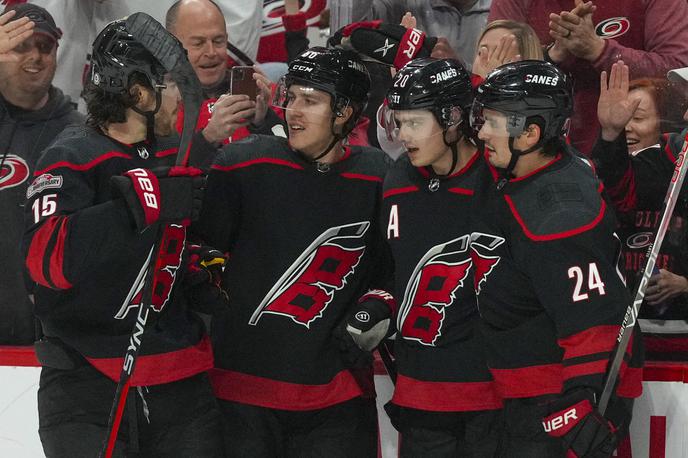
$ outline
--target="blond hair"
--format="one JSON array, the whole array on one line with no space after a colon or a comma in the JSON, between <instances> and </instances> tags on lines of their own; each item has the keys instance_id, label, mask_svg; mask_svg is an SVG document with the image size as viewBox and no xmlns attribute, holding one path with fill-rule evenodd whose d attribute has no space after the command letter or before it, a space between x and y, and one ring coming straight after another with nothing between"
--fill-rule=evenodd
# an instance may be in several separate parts
<instances>
[{"instance_id":1,"label":"blond hair","mask_svg":"<svg viewBox=\"0 0 688 458\"><path fill-rule=\"evenodd\" d=\"M486 25L479 37L476 44L476 48L479 48L479 44L483 37L488 31L499 28L506 29L516 37L520 55L523 60L527 60L531 59L538 60L543 60L543 56L542 45L533 28L529 25L525 23L511 20L501 19L490 22Z\"/></svg>"}]
</instances>

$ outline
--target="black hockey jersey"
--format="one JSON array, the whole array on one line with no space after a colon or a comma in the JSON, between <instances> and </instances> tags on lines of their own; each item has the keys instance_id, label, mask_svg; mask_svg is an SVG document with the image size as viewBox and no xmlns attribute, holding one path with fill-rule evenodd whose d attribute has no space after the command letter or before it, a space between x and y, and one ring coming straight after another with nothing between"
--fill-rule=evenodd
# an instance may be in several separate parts
<instances>
[{"instance_id":1,"label":"black hockey jersey","mask_svg":"<svg viewBox=\"0 0 688 458\"><path fill-rule=\"evenodd\" d=\"M338 347L332 339L332 330L345 318L347 310L370 288L380 288L373 276L385 277L376 265L382 240L377 219L383 178L390 160L379 150L360 147L347 148L345 158L329 165L309 163L289 148L286 139L266 136L251 136L244 140L225 146L210 170L201 218L192 228L205 242L231 255L224 276L224 286L228 289L232 311L225 315L214 317L212 333L216 368L210 373L215 392L221 399L279 409L306 410L323 408L359 396L362 392L350 371L346 369Z\"/></svg>"},{"instance_id":2,"label":"black hockey jersey","mask_svg":"<svg viewBox=\"0 0 688 458\"><path fill-rule=\"evenodd\" d=\"M471 258L469 214L478 173L478 152L465 167L446 179L433 179L425 168L414 168L406 155L400 157L385 177L381 223L394 257L395 297L399 305L396 318L397 334L394 346L398 373L392 403L403 407L431 411L460 411L496 409L502 405L486 363L484 348L479 329L479 318L473 284L473 263Z\"/></svg>"},{"instance_id":3,"label":"black hockey jersey","mask_svg":"<svg viewBox=\"0 0 688 458\"><path fill-rule=\"evenodd\" d=\"M109 178L131 169L173 165L177 151L178 138L159 139L158 149L152 152L147 144L123 145L89 127L67 128L43 154L37 165L33 181L27 190L26 225L23 248L28 272L34 282L35 312L42 322L46 335L57 337L84 356L89 363L113 380L118 380L131 333L137 317L143 266L154 243L155 231L150 229L138 234L122 198L112 199ZM183 294L172 288L178 276L186 232L180 225L169 233L176 239L176 249L167 253L160 268L169 272L156 294L161 298L157 308L165 307L154 325L147 328L131 381L132 385L155 385L186 378L212 367L212 353L209 340L198 317L187 309Z\"/></svg>"},{"instance_id":4,"label":"black hockey jersey","mask_svg":"<svg viewBox=\"0 0 688 458\"><path fill-rule=\"evenodd\" d=\"M663 135L658 145L644 149L634 156L629 155L624 132L613 143L599 139L590 155L595 162L598 174L602 180L613 203L620 223L619 230L623 248L625 273L630 291L635 291L644 265L647 249L653 239L660 222L664 199L675 168L675 163L683 143L683 135ZM686 238L688 218L687 197L684 184L656 262L656 269L666 269L678 275L688 276L688 244ZM684 294L656 306L643 304L640 313L640 318L675 320L676 324L683 322L682 332L688 332L688 326L684 321L688 316L688 299ZM650 323L642 322L643 329L651 329ZM676 333L681 328L674 326Z\"/></svg>"},{"instance_id":5,"label":"black hockey jersey","mask_svg":"<svg viewBox=\"0 0 688 458\"><path fill-rule=\"evenodd\" d=\"M600 393L605 373L630 298L617 264L620 251L613 212L601 196L602 187L587 163L565 151L542 167L525 176L509 180L501 190L497 190L498 172L486 163L487 176L483 179L474 200L472 246L475 254L478 300L488 352L489 365L500 392L506 398L518 398L560 393L584 385ZM641 393L640 350L641 338L634 341L632 368L623 362L618 395L637 398Z\"/></svg>"}]
</instances>

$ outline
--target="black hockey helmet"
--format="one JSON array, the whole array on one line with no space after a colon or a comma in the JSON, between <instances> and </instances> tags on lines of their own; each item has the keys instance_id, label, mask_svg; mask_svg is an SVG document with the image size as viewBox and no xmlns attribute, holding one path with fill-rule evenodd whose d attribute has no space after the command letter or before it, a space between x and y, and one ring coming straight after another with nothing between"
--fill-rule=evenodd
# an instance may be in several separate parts
<instances>
[{"instance_id":1,"label":"black hockey helmet","mask_svg":"<svg viewBox=\"0 0 688 458\"><path fill-rule=\"evenodd\" d=\"M411 61L407 64L395 75L392 86L387 93L387 107L392 110L404 110L427 109L434 114L439 124L445 129L463 120L467 121L473 99L473 90L470 76L459 60L449 59L419 58ZM459 107L461 119L456 119L454 107Z\"/></svg>"},{"instance_id":2,"label":"black hockey helmet","mask_svg":"<svg viewBox=\"0 0 688 458\"><path fill-rule=\"evenodd\" d=\"M537 123L541 129L541 142L562 136L564 133L573 110L573 90L571 78L556 66L546 61L526 60L500 66L489 74L477 90L472 112L471 123L477 131L482 124L482 108L488 108L506 114L508 118L507 126L510 136L515 137L521 134L530 123Z\"/></svg>"},{"instance_id":3,"label":"black hockey helmet","mask_svg":"<svg viewBox=\"0 0 688 458\"><path fill-rule=\"evenodd\" d=\"M278 86L276 96L275 105L286 108L286 91L293 84L314 88L330 94L332 112L337 116L341 116L347 106L353 107L353 114L344 126L342 137L347 135L354 127L360 115L365 108L368 100L368 94L371 85L368 71L358 55L353 51L336 48L313 47L305 51L295 59L289 63L288 72Z\"/></svg>"},{"instance_id":4,"label":"black hockey helmet","mask_svg":"<svg viewBox=\"0 0 688 458\"><path fill-rule=\"evenodd\" d=\"M165 69L151 53L128 32L125 19L120 19L110 23L99 33L94 42L91 57L90 81L103 91L115 94L122 94L127 91L130 77L133 73L139 72L147 78L152 88L157 89L162 87L165 73Z\"/></svg>"}]
</instances>

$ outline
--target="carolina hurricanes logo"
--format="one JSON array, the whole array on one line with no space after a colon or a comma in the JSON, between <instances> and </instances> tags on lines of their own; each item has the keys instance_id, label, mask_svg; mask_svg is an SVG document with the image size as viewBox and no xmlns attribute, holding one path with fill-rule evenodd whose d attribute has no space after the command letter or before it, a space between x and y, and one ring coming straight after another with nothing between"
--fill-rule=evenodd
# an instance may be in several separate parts
<instances>
[{"instance_id":1,"label":"carolina hurricanes logo","mask_svg":"<svg viewBox=\"0 0 688 458\"><path fill-rule=\"evenodd\" d=\"M264 314L274 314L288 317L298 324L310 328L311 323L320 317L333 299L336 291L341 290L346 284L347 277L353 274L365 250L364 235L370 226L370 222L366 221L330 228L316 238L285 272L265 296L250 318L249 324L256 325Z\"/></svg>"},{"instance_id":2,"label":"carolina hurricanes logo","mask_svg":"<svg viewBox=\"0 0 688 458\"><path fill-rule=\"evenodd\" d=\"M441 330L445 315L445 309L453 304L456 291L462 286L471 266L471 259L468 253L470 238L469 234L433 247L425 254L417 264L407 284L402 304L399 311L397 324L404 339L416 341L426 346L435 346L437 340L442 334Z\"/></svg>"},{"instance_id":3,"label":"carolina hurricanes logo","mask_svg":"<svg viewBox=\"0 0 688 458\"><path fill-rule=\"evenodd\" d=\"M605 39L616 38L626 33L630 28L630 21L625 17L612 17L604 20L597 25L595 31L597 35Z\"/></svg>"},{"instance_id":4,"label":"carolina hurricanes logo","mask_svg":"<svg viewBox=\"0 0 688 458\"><path fill-rule=\"evenodd\" d=\"M479 295L482 285L494 268L500 262L500 257L487 255L486 252L491 252L503 243L506 239L493 235L476 232L471 235L471 258L475 267L474 278L474 288L477 296Z\"/></svg>"},{"instance_id":5,"label":"carolina hurricanes logo","mask_svg":"<svg viewBox=\"0 0 688 458\"><path fill-rule=\"evenodd\" d=\"M153 285L152 303L154 311L161 312L169 300L173 285L176 279L176 273L181 265L183 249L185 245L186 231L184 226L172 224L166 228L160 246L160 251L157 258L152 260L153 248L149 251L148 256L138 274L136 279L115 318L120 320L126 318L130 310L139 308L143 301L143 289L148 270L152 261L156 261Z\"/></svg>"},{"instance_id":6,"label":"carolina hurricanes logo","mask_svg":"<svg viewBox=\"0 0 688 458\"><path fill-rule=\"evenodd\" d=\"M29 177L29 167L26 161L17 155L7 154L3 160L1 155L0 157L0 163L2 163L2 167L0 169L0 189L15 187L25 182Z\"/></svg>"}]
</instances>

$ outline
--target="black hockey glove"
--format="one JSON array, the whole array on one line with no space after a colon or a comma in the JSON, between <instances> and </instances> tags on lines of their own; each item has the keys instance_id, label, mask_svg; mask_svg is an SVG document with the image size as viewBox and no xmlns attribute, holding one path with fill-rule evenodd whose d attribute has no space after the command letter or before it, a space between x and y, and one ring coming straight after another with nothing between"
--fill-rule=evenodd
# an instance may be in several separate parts
<instances>
[{"instance_id":1,"label":"black hockey glove","mask_svg":"<svg viewBox=\"0 0 688 458\"><path fill-rule=\"evenodd\" d=\"M543 419L543 427L550 436L561 438L566 447L567 457L576 458L607 458L612 456L618 444L617 428L594 408L594 398L592 392L588 390L582 389L573 392L554 402L549 405L550 414Z\"/></svg>"},{"instance_id":2,"label":"black hockey glove","mask_svg":"<svg viewBox=\"0 0 688 458\"><path fill-rule=\"evenodd\" d=\"M381 290L373 290L364 295L345 320L336 328L334 337L338 340L340 349L346 363L353 367L365 367L372 362L372 352L389 333L394 300L391 295Z\"/></svg>"},{"instance_id":3,"label":"black hockey glove","mask_svg":"<svg viewBox=\"0 0 688 458\"><path fill-rule=\"evenodd\" d=\"M384 23L378 20L374 21L352 23L340 29L328 41L329 46L338 46L346 48L351 48L361 54L377 62L392 66L399 69L414 58L429 57L437 41L436 37L427 37L425 33L417 29L407 28L401 25Z\"/></svg>"},{"instance_id":4,"label":"black hockey glove","mask_svg":"<svg viewBox=\"0 0 688 458\"><path fill-rule=\"evenodd\" d=\"M157 222L168 223L176 223L187 225L198 218L200 211L205 183L205 179L200 169L189 167L165 167L152 170L139 168L127 171L121 176L114 176L110 178L114 196L123 196L136 227L140 231Z\"/></svg>"},{"instance_id":5,"label":"black hockey glove","mask_svg":"<svg viewBox=\"0 0 688 458\"><path fill-rule=\"evenodd\" d=\"M208 246L187 244L185 252L185 271L182 283L191 308L197 311L211 315L228 309L229 303L228 293L222 288L222 278L223 270L228 258L220 251Z\"/></svg>"}]
</instances>

